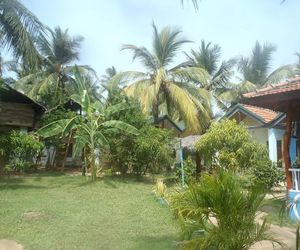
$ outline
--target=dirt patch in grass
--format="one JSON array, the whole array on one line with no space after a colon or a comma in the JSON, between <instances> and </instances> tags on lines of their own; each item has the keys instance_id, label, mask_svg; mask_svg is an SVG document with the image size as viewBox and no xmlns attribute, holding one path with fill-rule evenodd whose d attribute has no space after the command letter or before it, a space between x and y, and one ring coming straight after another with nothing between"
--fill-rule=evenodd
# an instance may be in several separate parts
<instances>
[{"instance_id":1,"label":"dirt patch in grass","mask_svg":"<svg viewBox=\"0 0 300 250\"><path fill-rule=\"evenodd\" d=\"M3 240L0 240L0 250L23 250L24 248L23 246L12 240L5 239L1 239Z\"/></svg>"}]
</instances>

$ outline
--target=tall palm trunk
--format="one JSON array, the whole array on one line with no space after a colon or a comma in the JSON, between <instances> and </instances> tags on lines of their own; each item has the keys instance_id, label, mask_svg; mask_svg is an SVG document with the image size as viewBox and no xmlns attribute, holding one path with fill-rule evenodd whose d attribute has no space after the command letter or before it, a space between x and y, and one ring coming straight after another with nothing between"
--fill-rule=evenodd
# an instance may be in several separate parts
<instances>
[{"instance_id":1,"label":"tall palm trunk","mask_svg":"<svg viewBox=\"0 0 300 250\"><path fill-rule=\"evenodd\" d=\"M156 126L159 122L159 106L157 101L156 100L153 104L152 109L152 111L153 121Z\"/></svg>"}]
</instances>

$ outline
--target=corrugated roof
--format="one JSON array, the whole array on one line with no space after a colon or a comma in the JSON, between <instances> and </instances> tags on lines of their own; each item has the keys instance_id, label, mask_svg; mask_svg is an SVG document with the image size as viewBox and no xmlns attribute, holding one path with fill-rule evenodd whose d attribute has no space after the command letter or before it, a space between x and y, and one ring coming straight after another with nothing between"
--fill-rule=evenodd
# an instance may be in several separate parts
<instances>
[{"instance_id":1,"label":"corrugated roof","mask_svg":"<svg viewBox=\"0 0 300 250\"><path fill-rule=\"evenodd\" d=\"M190 150L193 150L195 147L196 142L198 141L201 136L199 135L192 135L185 137L181 138L181 146L184 148L186 148Z\"/></svg>"},{"instance_id":2,"label":"corrugated roof","mask_svg":"<svg viewBox=\"0 0 300 250\"><path fill-rule=\"evenodd\" d=\"M260 89L256 89L258 90L242 95L246 98L251 98L261 96L277 94L282 93L291 92L296 90L300 90L300 76L298 76L296 77L281 83L275 84L273 84L267 87Z\"/></svg>"}]
</instances>

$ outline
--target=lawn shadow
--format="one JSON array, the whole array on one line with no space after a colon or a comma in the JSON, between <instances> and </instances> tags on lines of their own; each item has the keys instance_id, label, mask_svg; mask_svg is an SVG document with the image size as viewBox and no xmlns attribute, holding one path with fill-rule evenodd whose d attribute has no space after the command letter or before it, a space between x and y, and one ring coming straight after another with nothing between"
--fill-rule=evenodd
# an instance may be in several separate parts
<instances>
[{"instance_id":1,"label":"lawn shadow","mask_svg":"<svg viewBox=\"0 0 300 250\"><path fill-rule=\"evenodd\" d=\"M21 189L25 190L23 189L44 189L47 187L39 185L35 185L19 183L20 184L16 183L4 183L0 185L0 190L7 189L14 190Z\"/></svg>"},{"instance_id":2,"label":"lawn shadow","mask_svg":"<svg viewBox=\"0 0 300 250\"><path fill-rule=\"evenodd\" d=\"M163 249L179 249L178 246L178 239L175 238L174 235L173 235L167 234L169 235L151 236L140 236L135 239L136 244L137 242L136 249L150 250Z\"/></svg>"},{"instance_id":3,"label":"lawn shadow","mask_svg":"<svg viewBox=\"0 0 300 250\"><path fill-rule=\"evenodd\" d=\"M103 183L108 187L115 189L119 187L116 185L116 181L111 179L105 178L104 180L103 178Z\"/></svg>"}]
</instances>

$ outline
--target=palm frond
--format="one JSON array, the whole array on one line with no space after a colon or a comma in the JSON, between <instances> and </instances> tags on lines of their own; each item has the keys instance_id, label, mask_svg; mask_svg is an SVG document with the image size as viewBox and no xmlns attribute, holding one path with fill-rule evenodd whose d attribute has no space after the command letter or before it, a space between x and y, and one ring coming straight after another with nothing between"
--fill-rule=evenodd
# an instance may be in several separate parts
<instances>
[{"instance_id":1,"label":"palm frond","mask_svg":"<svg viewBox=\"0 0 300 250\"><path fill-rule=\"evenodd\" d=\"M132 60L139 59L141 62L147 69L152 70L156 70L158 66L157 67L157 62L155 57L144 47L139 47L134 45L126 44L122 46L121 50L130 50L133 52L133 56Z\"/></svg>"},{"instance_id":2,"label":"palm frond","mask_svg":"<svg viewBox=\"0 0 300 250\"><path fill-rule=\"evenodd\" d=\"M294 77L298 70L297 67L297 65L293 65L291 64L289 65L285 65L281 67L277 68L277 69L270 73L266 80L264 84L266 86L272 84L276 84L289 78L290 78Z\"/></svg>"},{"instance_id":3,"label":"palm frond","mask_svg":"<svg viewBox=\"0 0 300 250\"><path fill-rule=\"evenodd\" d=\"M168 26L163 28L159 33L156 26L153 22L152 26L153 28L153 49L155 57L159 63L159 67L165 67L171 63L173 62L175 54L183 46L181 45L192 42L188 40L180 37L180 35L182 31L178 29L172 29L172 28Z\"/></svg>"},{"instance_id":4,"label":"palm frond","mask_svg":"<svg viewBox=\"0 0 300 250\"><path fill-rule=\"evenodd\" d=\"M200 124L198 118L198 110L196 105L186 90L183 89L174 84L168 83L167 86L167 92L169 96L169 99L176 108L178 111L180 115L186 123L191 132L199 133L202 129L204 129Z\"/></svg>"},{"instance_id":5,"label":"palm frond","mask_svg":"<svg viewBox=\"0 0 300 250\"><path fill-rule=\"evenodd\" d=\"M2 0L0 3L1 16L0 19L0 27L2 31L2 42L9 50L13 51L14 56L17 58L21 58L27 65L31 65L33 67L38 67L41 61L39 53L35 46L34 41L38 38L44 40L47 33L47 29L38 19L35 15L31 12L22 4L17 0Z\"/></svg>"},{"instance_id":6,"label":"palm frond","mask_svg":"<svg viewBox=\"0 0 300 250\"><path fill-rule=\"evenodd\" d=\"M209 73L203 68L195 67L188 67L184 68L180 68L175 70L171 72L170 73L174 80L175 81L179 80L178 79L183 82L193 82L201 86L207 86L209 81L210 77Z\"/></svg>"}]
</instances>

